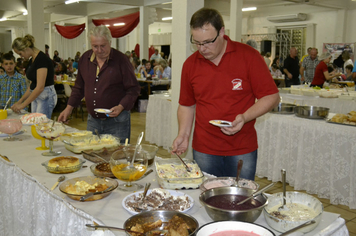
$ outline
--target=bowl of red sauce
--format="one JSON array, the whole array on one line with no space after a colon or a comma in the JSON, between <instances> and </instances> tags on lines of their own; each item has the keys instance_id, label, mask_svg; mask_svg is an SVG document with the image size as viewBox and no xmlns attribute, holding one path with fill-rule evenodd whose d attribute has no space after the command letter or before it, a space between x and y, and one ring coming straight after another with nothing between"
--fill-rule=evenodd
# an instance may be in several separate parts
<instances>
[{"instance_id":1,"label":"bowl of red sauce","mask_svg":"<svg viewBox=\"0 0 356 236\"><path fill-rule=\"evenodd\" d=\"M216 222L212 222L204 225L199 228L196 233L196 236L232 236L236 235L243 236L274 236L275 234L270 230L264 227L257 224L245 222L235 221L218 221Z\"/></svg>"},{"instance_id":2,"label":"bowl of red sauce","mask_svg":"<svg viewBox=\"0 0 356 236\"><path fill-rule=\"evenodd\" d=\"M204 207L208 215L215 221L225 221L230 220L248 222L254 222L260 215L263 209L268 203L267 197L263 193L250 200L240 205L235 204L247 198L253 194L255 190L230 186L231 187L220 187L207 190L200 194L199 198L200 202Z\"/></svg>"}]
</instances>

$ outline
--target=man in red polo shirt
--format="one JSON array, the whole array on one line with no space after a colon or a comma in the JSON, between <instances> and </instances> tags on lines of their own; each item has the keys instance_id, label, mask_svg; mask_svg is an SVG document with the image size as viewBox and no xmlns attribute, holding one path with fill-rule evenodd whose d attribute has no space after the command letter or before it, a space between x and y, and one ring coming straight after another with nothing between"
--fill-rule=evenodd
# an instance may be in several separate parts
<instances>
[{"instance_id":1,"label":"man in red polo shirt","mask_svg":"<svg viewBox=\"0 0 356 236\"><path fill-rule=\"evenodd\" d=\"M218 176L236 176L237 163L241 158L244 162L240 177L253 180L255 175L257 159L257 135L254 127L255 119L269 111L279 103L279 97L278 90L264 61L258 51L247 45L232 41L225 34L224 22L219 12L213 9L202 8L193 14L190 22L191 32L191 43L197 46L198 50L185 61L182 71L181 87L178 112L179 132L172 146L172 151L180 155L187 150L192 126L195 114L195 126L193 138L193 157L203 171ZM231 127L216 127L208 122L212 120L225 120L233 122Z\"/></svg>"}]
</instances>

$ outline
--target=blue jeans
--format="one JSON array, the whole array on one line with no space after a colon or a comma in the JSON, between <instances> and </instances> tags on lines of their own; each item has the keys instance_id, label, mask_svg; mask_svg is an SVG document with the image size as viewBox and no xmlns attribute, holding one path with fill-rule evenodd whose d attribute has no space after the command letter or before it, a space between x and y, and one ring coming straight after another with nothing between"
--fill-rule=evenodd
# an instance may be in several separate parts
<instances>
[{"instance_id":1,"label":"blue jeans","mask_svg":"<svg viewBox=\"0 0 356 236\"><path fill-rule=\"evenodd\" d=\"M57 95L53 85L51 86L46 86L42 92L31 104L31 112L34 113L41 113L45 114L50 120L52 115L53 110L56 105L57 101Z\"/></svg>"},{"instance_id":2,"label":"blue jeans","mask_svg":"<svg viewBox=\"0 0 356 236\"><path fill-rule=\"evenodd\" d=\"M237 164L240 159L244 160L243 161L243 166L240 175L241 178L249 179L254 181L255 176L257 161L257 150L253 151L253 152L241 155L231 156L221 156L206 154L193 150L193 157L199 166L201 170L209 174L214 175L218 177L224 177L228 176L232 177L236 177L237 171Z\"/></svg>"},{"instance_id":3,"label":"blue jeans","mask_svg":"<svg viewBox=\"0 0 356 236\"><path fill-rule=\"evenodd\" d=\"M88 115L87 126L87 130L92 131L95 135L95 129L97 129L100 135L101 134L110 134L119 138L120 139L120 143L124 144L127 137L130 140L131 120L130 119L130 111L124 110L116 117L110 118L110 117L103 119L99 119L93 118L89 113Z\"/></svg>"}]
</instances>

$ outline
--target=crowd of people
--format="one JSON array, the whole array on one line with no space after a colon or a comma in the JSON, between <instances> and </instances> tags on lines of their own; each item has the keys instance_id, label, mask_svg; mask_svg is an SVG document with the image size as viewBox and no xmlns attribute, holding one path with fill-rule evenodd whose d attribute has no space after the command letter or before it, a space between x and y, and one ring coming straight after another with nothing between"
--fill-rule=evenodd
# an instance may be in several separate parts
<instances>
[{"instance_id":1,"label":"crowd of people","mask_svg":"<svg viewBox=\"0 0 356 236\"><path fill-rule=\"evenodd\" d=\"M280 83L276 81L277 85L281 84L284 87L290 87L293 85L307 84L313 87L317 86L322 88L325 82L352 81L356 81L356 69L350 55L349 51L345 50L332 62L332 55L327 52L319 56L317 48L309 47L306 54L299 61L297 48L291 47L288 56L283 61L277 54L272 63L270 59L271 54L268 51L267 53L261 52L261 55L269 68L271 73L274 78L284 78L284 83ZM248 45L252 45L250 41Z\"/></svg>"}]
</instances>

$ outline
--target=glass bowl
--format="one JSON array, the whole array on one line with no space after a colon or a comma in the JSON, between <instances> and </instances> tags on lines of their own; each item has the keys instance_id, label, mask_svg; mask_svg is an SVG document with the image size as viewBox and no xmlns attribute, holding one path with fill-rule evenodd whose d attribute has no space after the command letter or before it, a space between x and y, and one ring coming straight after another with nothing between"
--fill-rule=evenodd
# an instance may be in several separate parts
<instances>
[{"instance_id":1,"label":"glass bowl","mask_svg":"<svg viewBox=\"0 0 356 236\"><path fill-rule=\"evenodd\" d=\"M80 198L88 193L87 191L85 194L78 194L68 193L69 189L73 187L76 183L80 181L84 181L89 184L92 185L97 183L98 184L103 184L107 185L107 188L113 186L113 187L110 191L103 193L95 195L86 199L85 201L90 201L99 200L106 197L112 193L118 186L118 182L114 179L108 178L104 178L92 176L86 176L84 177L78 177L65 181L59 186L59 190L70 198L74 200L80 201Z\"/></svg>"},{"instance_id":2,"label":"glass bowl","mask_svg":"<svg viewBox=\"0 0 356 236\"><path fill-rule=\"evenodd\" d=\"M83 137L82 139L76 140L72 140L71 142L65 143L65 148L68 150L78 154L82 153L82 151L85 151L90 150L95 151L103 149L104 147L107 148L119 147L120 145L120 139L112 135L106 134L100 136L100 140L97 135L94 135L88 138Z\"/></svg>"},{"instance_id":3,"label":"glass bowl","mask_svg":"<svg viewBox=\"0 0 356 236\"><path fill-rule=\"evenodd\" d=\"M90 169L95 176L102 177L116 178L112 172L111 171L110 163L100 162L101 163L97 163L90 166ZM108 171L105 167L104 169L100 168L104 165L104 166L107 165L108 167ZM97 168L98 165L100 169Z\"/></svg>"},{"instance_id":4,"label":"glass bowl","mask_svg":"<svg viewBox=\"0 0 356 236\"><path fill-rule=\"evenodd\" d=\"M41 165L45 167L46 168L48 172L56 174L62 174L75 172L81 169L82 165L87 161L78 158L79 160L79 164L74 166L69 167L65 167L61 166L53 167L48 166L48 164L49 160L42 163Z\"/></svg>"},{"instance_id":5,"label":"glass bowl","mask_svg":"<svg viewBox=\"0 0 356 236\"><path fill-rule=\"evenodd\" d=\"M151 166L154 162L156 154L159 148L155 145L145 144L140 144L140 148L138 148L138 153L142 151L141 150L145 151L148 155L147 156L148 162L148 166ZM136 145L128 145L124 147L127 149L125 150L135 150Z\"/></svg>"},{"instance_id":6,"label":"glass bowl","mask_svg":"<svg viewBox=\"0 0 356 236\"><path fill-rule=\"evenodd\" d=\"M200 190L203 192L209 189L219 187L226 187L230 186L234 184L236 178L232 177L216 177L214 178L210 178L204 181L200 186ZM254 181L246 179L240 178L238 183L238 187L244 188L248 188L257 191L259 188L259 184Z\"/></svg>"},{"instance_id":7,"label":"glass bowl","mask_svg":"<svg viewBox=\"0 0 356 236\"><path fill-rule=\"evenodd\" d=\"M155 166L158 184L159 184L161 188L168 189L197 189L203 182L206 178L195 161L191 160L183 159L187 165L193 169L191 172L187 172L185 168L179 159L173 158L161 159L163 158L157 158L155 162Z\"/></svg>"}]
</instances>

